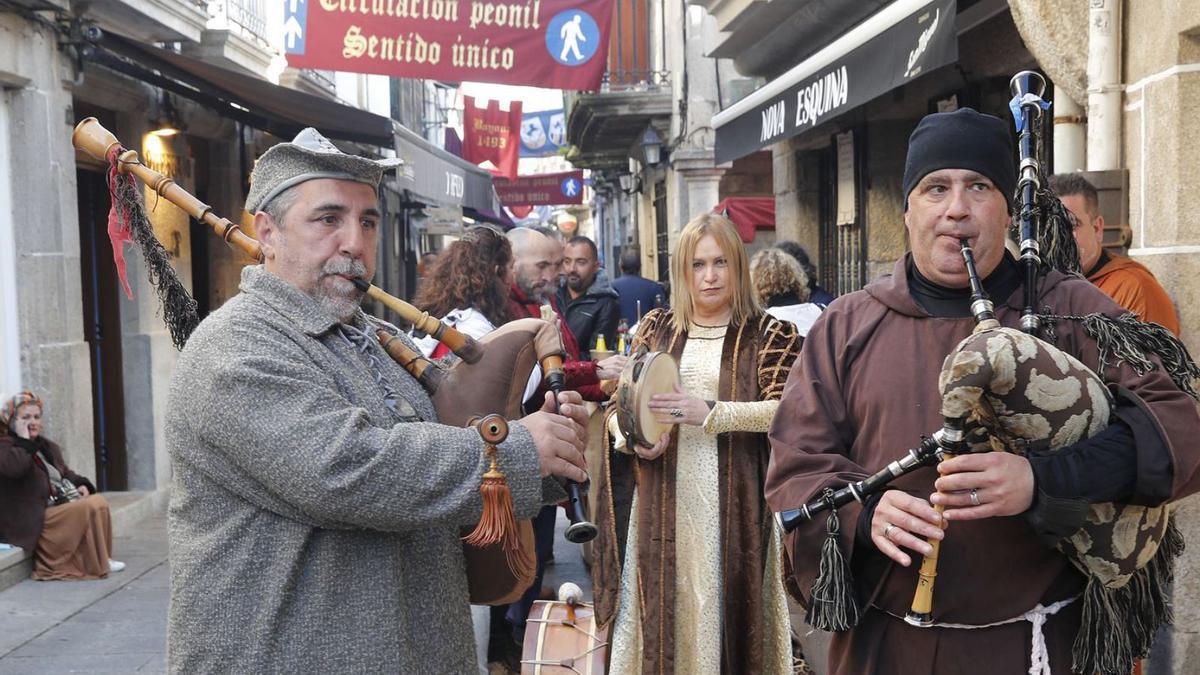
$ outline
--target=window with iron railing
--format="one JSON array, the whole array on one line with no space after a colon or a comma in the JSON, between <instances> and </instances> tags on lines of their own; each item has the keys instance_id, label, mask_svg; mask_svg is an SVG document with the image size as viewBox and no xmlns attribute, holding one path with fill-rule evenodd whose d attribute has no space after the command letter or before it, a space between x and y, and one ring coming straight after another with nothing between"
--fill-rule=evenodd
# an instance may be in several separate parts
<instances>
[{"instance_id":1,"label":"window with iron railing","mask_svg":"<svg viewBox=\"0 0 1200 675\"><path fill-rule=\"evenodd\" d=\"M305 69L305 72L317 83L326 88L331 90L336 89L335 76L335 71L330 70L310 69Z\"/></svg>"},{"instance_id":2,"label":"window with iron railing","mask_svg":"<svg viewBox=\"0 0 1200 675\"><path fill-rule=\"evenodd\" d=\"M849 171L856 197L851 218L839 217L838 191L839 165L836 139L829 148L820 151L819 183L822 187L818 201L820 260L820 285L837 296L860 290L866 284L868 255L865 210L865 184L862 137L861 131L854 136L861 141L855 143L847 159L852 158L852 166L841 167Z\"/></svg>"},{"instance_id":3,"label":"window with iron railing","mask_svg":"<svg viewBox=\"0 0 1200 675\"><path fill-rule=\"evenodd\" d=\"M651 0L616 0L614 9L612 31L609 44L608 65L601 86L601 91L650 90L669 86L670 80L668 71L655 69L655 55L651 52L656 38L662 48L664 36L661 15L661 1L657 18L651 15ZM657 30L652 30L657 21Z\"/></svg>"},{"instance_id":4,"label":"window with iron railing","mask_svg":"<svg viewBox=\"0 0 1200 675\"><path fill-rule=\"evenodd\" d=\"M266 0L211 0L207 3L210 19L208 27L216 29L226 29L236 33L245 39L265 45L269 45L267 25Z\"/></svg>"}]
</instances>

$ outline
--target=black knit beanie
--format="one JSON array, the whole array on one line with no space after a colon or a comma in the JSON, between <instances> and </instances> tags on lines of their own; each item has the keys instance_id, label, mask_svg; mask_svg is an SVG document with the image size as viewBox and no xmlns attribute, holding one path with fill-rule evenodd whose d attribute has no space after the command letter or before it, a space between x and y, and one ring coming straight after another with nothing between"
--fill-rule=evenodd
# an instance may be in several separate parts
<instances>
[{"instance_id":1,"label":"black knit beanie","mask_svg":"<svg viewBox=\"0 0 1200 675\"><path fill-rule=\"evenodd\" d=\"M1010 206L1018 177L1008 126L998 117L980 113L970 108L961 108L953 112L930 114L922 119L910 136L903 180L903 190L906 210L910 193L924 176L941 169L963 169L975 171L992 180Z\"/></svg>"}]
</instances>

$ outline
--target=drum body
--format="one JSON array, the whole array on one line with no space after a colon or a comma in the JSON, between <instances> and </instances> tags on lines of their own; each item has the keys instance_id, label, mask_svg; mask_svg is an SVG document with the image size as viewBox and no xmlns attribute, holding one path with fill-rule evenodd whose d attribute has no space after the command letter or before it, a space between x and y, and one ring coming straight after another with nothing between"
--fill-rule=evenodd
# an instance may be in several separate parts
<instances>
[{"instance_id":1,"label":"drum body","mask_svg":"<svg viewBox=\"0 0 1200 675\"><path fill-rule=\"evenodd\" d=\"M680 382L678 365L673 356L664 352L646 352L629 360L619 379L616 398L618 427L628 441L647 447L653 447L664 432L669 433L675 425L658 423L649 407L651 397L656 394L672 393Z\"/></svg>"},{"instance_id":2,"label":"drum body","mask_svg":"<svg viewBox=\"0 0 1200 675\"><path fill-rule=\"evenodd\" d=\"M553 601L536 601L528 617L522 654L522 675L556 675L561 674L604 675L607 655L608 631L598 632L595 625L592 604L585 603L575 606L573 622L571 618L571 609L565 602Z\"/></svg>"}]
</instances>

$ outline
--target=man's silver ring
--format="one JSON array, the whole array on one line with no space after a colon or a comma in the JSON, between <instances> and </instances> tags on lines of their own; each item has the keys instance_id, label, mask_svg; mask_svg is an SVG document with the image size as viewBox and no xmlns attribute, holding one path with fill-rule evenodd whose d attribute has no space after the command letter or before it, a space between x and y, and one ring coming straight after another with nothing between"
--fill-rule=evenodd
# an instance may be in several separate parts
<instances>
[{"instance_id":1,"label":"man's silver ring","mask_svg":"<svg viewBox=\"0 0 1200 675\"><path fill-rule=\"evenodd\" d=\"M973 506L980 506L980 501L978 496L978 492L976 488L972 488L969 492L970 500Z\"/></svg>"},{"instance_id":2,"label":"man's silver ring","mask_svg":"<svg viewBox=\"0 0 1200 675\"><path fill-rule=\"evenodd\" d=\"M685 415L681 409L672 409L669 413L672 417L679 418L683 417Z\"/></svg>"},{"instance_id":3,"label":"man's silver ring","mask_svg":"<svg viewBox=\"0 0 1200 675\"><path fill-rule=\"evenodd\" d=\"M896 525L888 523L882 533L885 538L890 540L890 534L892 530L896 529Z\"/></svg>"}]
</instances>

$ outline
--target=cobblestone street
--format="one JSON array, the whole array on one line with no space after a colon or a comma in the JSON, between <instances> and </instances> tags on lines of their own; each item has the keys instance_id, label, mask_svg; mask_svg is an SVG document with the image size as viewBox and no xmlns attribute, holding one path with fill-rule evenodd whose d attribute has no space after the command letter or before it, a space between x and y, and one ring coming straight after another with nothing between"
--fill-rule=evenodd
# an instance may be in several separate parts
<instances>
[{"instance_id":1,"label":"cobblestone street","mask_svg":"<svg viewBox=\"0 0 1200 675\"><path fill-rule=\"evenodd\" d=\"M158 513L132 525L125 536L114 536L114 554L129 566L123 571L97 581L61 582L24 581L0 593L0 674L55 673L100 673L165 672L165 626L169 577L164 514Z\"/></svg>"},{"instance_id":2,"label":"cobblestone street","mask_svg":"<svg viewBox=\"0 0 1200 675\"><path fill-rule=\"evenodd\" d=\"M129 535L114 537L115 554L128 565L127 569L104 580L75 582L42 582L26 580L0 593L0 675L25 675L29 673L165 673L165 647L169 576L164 513L155 514L131 526ZM591 596L590 578L577 545L566 542L561 536L567 522L560 509L555 543L556 563L548 568L544 585L554 588L566 581L576 582Z\"/></svg>"}]
</instances>

